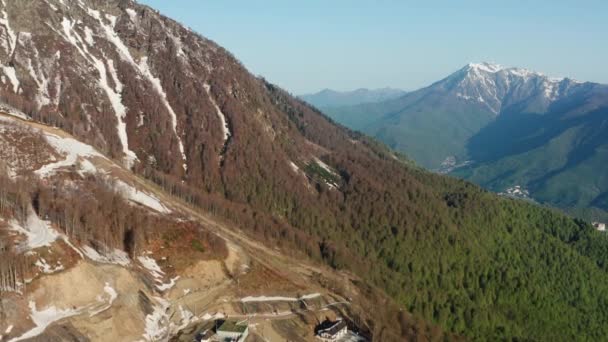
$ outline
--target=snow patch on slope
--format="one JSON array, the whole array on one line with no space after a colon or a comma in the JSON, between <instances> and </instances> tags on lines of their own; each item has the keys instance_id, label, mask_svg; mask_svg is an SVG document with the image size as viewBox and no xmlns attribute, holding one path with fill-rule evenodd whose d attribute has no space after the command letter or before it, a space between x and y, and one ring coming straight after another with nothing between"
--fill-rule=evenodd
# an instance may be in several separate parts
<instances>
[{"instance_id":1,"label":"snow patch on slope","mask_svg":"<svg viewBox=\"0 0 608 342\"><path fill-rule=\"evenodd\" d=\"M16 48L17 36L10 26L9 18L7 13L4 9L1 13L2 13L2 18L0 18L0 25L4 26L7 35L6 39L6 43L3 43L5 50L9 56L13 55Z\"/></svg>"},{"instance_id":2,"label":"snow patch on slope","mask_svg":"<svg viewBox=\"0 0 608 342\"><path fill-rule=\"evenodd\" d=\"M152 276L155 280L156 284L155 283L156 288L160 291L165 291L175 286L176 282L180 277L178 276L170 279L168 283L163 283L164 278L165 274L157 263L155 259L147 256L139 256L137 259L145 269L149 271Z\"/></svg>"},{"instance_id":3,"label":"snow patch on slope","mask_svg":"<svg viewBox=\"0 0 608 342\"><path fill-rule=\"evenodd\" d=\"M145 321L145 331L143 336L146 341L157 341L164 340L168 333L168 329L166 325L168 318L166 312L170 305L167 301L159 297L155 297L159 304L154 307L154 311L150 314L146 316Z\"/></svg>"},{"instance_id":4,"label":"snow patch on slope","mask_svg":"<svg viewBox=\"0 0 608 342\"><path fill-rule=\"evenodd\" d=\"M98 302L105 303L102 307L96 310L92 311L89 315L91 317L95 316L109 309L113 305L114 301L118 298L118 294L115 289L111 287L109 283L106 283L104 287L104 291L106 296L107 296L107 300L103 295L98 296L97 298Z\"/></svg>"},{"instance_id":5,"label":"snow patch on slope","mask_svg":"<svg viewBox=\"0 0 608 342\"><path fill-rule=\"evenodd\" d=\"M302 173L301 172L301 171L297 165L292 161L291 162L290 160L289 165L294 172L298 174Z\"/></svg>"},{"instance_id":6,"label":"snow patch on slope","mask_svg":"<svg viewBox=\"0 0 608 342\"><path fill-rule=\"evenodd\" d=\"M471 69L476 69L487 72L494 73L504 69L501 65L492 63L484 62L482 63L469 63L468 67Z\"/></svg>"},{"instance_id":7,"label":"snow patch on slope","mask_svg":"<svg viewBox=\"0 0 608 342\"><path fill-rule=\"evenodd\" d=\"M12 85L14 93L18 93L20 85L20 82L16 75L16 72L13 66L3 66L2 69L4 73L8 78Z\"/></svg>"},{"instance_id":8,"label":"snow patch on slope","mask_svg":"<svg viewBox=\"0 0 608 342\"><path fill-rule=\"evenodd\" d=\"M130 19L132 22L136 22L137 18L137 14L135 10L130 8L128 8L125 10L128 15L129 15Z\"/></svg>"},{"instance_id":9,"label":"snow patch on slope","mask_svg":"<svg viewBox=\"0 0 608 342\"><path fill-rule=\"evenodd\" d=\"M172 128L178 140L179 148L184 164L184 168L185 170L186 158L183 143L180 136L177 132L177 117L175 112L168 101L166 92L165 92L159 79L152 74L147 61L147 57L142 57L139 63L136 63L130 52L128 47L123 42L114 29L116 22L116 17L108 15L106 15L106 19L110 21L110 25L106 24L102 18L99 11L88 9L88 14L97 20L104 31L106 39L115 46L122 59L132 65L136 71L137 71L151 83L158 94L171 117Z\"/></svg>"},{"instance_id":10,"label":"snow patch on slope","mask_svg":"<svg viewBox=\"0 0 608 342\"><path fill-rule=\"evenodd\" d=\"M105 63L96 57L88 51L87 45L84 41L73 28L75 23L64 17L62 24L64 38L76 48L79 53L95 67L99 75L98 84L101 89L105 92L115 112L117 121L117 133L125 155L125 161L128 167L132 167L138 156L133 151L129 150L128 139L125 120L127 112L127 109L122 102L122 94L117 90L112 88L109 83L107 77L107 71ZM96 12L98 20L102 21L99 17L99 12ZM108 25L102 25L104 28Z\"/></svg>"},{"instance_id":11,"label":"snow patch on slope","mask_svg":"<svg viewBox=\"0 0 608 342\"><path fill-rule=\"evenodd\" d=\"M122 251L123 250L114 249L102 256L98 251L93 248L89 246L84 246L81 251L91 260L99 263L110 264L115 264L120 265L125 267L129 265L130 261L129 257L126 252Z\"/></svg>"},{"instance_id":12,"label":"snow patch on slope","mask_svg":"<svg viewBox=\"0 0 608 342\"><path fill-rule=\"evenodd\" d=\"M210 89L211 89L209 84L205 83L204 88L206 91L212 104L216 110L216 113L221 123L221 127L223 135L224 149L227 142L231 135L226 117L219 107L212 95Z\"/></svg>"},{"instance_id":13,"label":"snow patch on slope","mask_svg":"<svg viewBox=\"0 0 608 342\"><path fill-rule=\"evenodd\" d=\"M15 117L26 121L27 121L31 119L24 113L6 104L2 103L0 103L0 111ZM13 121L10 119L4 118L0 118L0 121Z\"/></svg>"},{"instance_id":14,"label":"snow patch on slope","mask_svg":"<svg viewBox=\"0 0 608 342\"><path fill-rule=\"evenodd\" d=\"M76 164L78 160L90 157L104 157L92 147L88 145L71 138L63 138L53 134L45 133L45 137L47 141L56 151L65 155L65 159L58 161L54 163L45 165L34 173L43 178L44 178L54 175L59 169L72 166ZM84 166L87 171L93 171L94 167L90 162L88 164L84 163Z\"/></svg>"},{"instance_id":15,"label":"snow patch on slope","mask_svg":"<svg viewBox=\"0 0 608 342\"><path fill-rule=\"evenodd\" d=\"M4 26L6 34L6 39L2 40L2 45L6 52L10 59L12 57L16 48L17 40L17 36L10 26L9 19L8 15L6 11L2 11L2 18L0 18L0 25ZM3 66L2 68L5 74L9 79L13 87L13 92L17 93L19 89L20 83L17 77L14 67L10 66Z\"/></svg>"},{"instance_id":16,"label":"snow patch on slope","mask_svg":"<svg viewBox=\"0 0 608 342\"><path fill-rule=\"evenodd\" d=\"M168 290L174 287L176 283L177 280L179 280L180 276L176 276L176 277L170 279L168 283L157 284L156 287L159 291L163 292Z\"/></svg>"},{"instance_id":17,"label":"snow patch on slope","mask_svg":"<svg viewBox=\"0 0 608 342\"><path fill-rule=\"evenodd\" d=\"M157 263L153 258L146 256L139 256L137 259L151 274L155 279L161 279L163 278L165 274Z\"/></svg>"},{"instance_id":18,"label":"snow patch on slope","mask_svg":"<svg viewBox=\"0 0 608 342\"><path fill-rule=\"evenodd\" d=\"M35 265L40 269L40 271L46 274L50 274L58 272L62 270L64 270L64 266L60 263L62 262L57 262L57 266L55 267L50 266L44 258L40 258L40 259L36 261Z\"/></svg>"},{"instance_id":19,"label":"snow patch on slope","mask_svg":"<svg viewBox=\"0 0 608 342\"><path fill-rule=\"evenodd\" d=\"M126 198L131 201L142 205L152 209L158 212L164 214L168 214L172 212L164 205L161 202L158 198L150 194L140 191L132 186L120 180L116 180L116 189Z\"/></svg>"},{"instance_id":20,"label":"snow patch on slope","mask_svg":"<svg viewBox=\"0 0 608 342\"><path fill-rule=\"evenodd\" d=\"M69 317L80 314L79 310L71 309L59 309L53 306L51 306L43 310L38 311L35 302L31 301L30 300L29 307L31 311L30 318L35 325L35 327L19 337L11 339L9 342L16 342L32 338L38 336L43 333L45 329L53 323Z\"/></svg>"},{"instance_id":21,"label":"snow patch on slope","mask_svg":"<svg viewBox=\"0 0 608 342\"><path fill-rule=\"evenodd\" d=\"M153 76L150 70L149 66L147 62L147 57L142 57L139 64L139 69L144 76L150 81L159 95L162 101L170 115L173 130L178 140L178 146L184 162L184 169L186 169L186 157L183 143L180 136L177 131L177 118L176 114L171 106L168 101L167 95L162 86L160 79Z\"/></svg>"},{"instance_id":22,"label":"snow patch on slope","mask_svg":"<svg viewBox=\"0 0 608 342\"><path fill-rule=\"evenodd\" d=\"M50 222L41 220L31 206L28 209L28 215L24 227L20 225L17 221L13 220L10 223L10 228L13 230L23 234L28 238L23 245L19 247L22 250L27 251L43 247L49 247L60 235L57 231L52 228Z\"/></svg>"}]
</instances>

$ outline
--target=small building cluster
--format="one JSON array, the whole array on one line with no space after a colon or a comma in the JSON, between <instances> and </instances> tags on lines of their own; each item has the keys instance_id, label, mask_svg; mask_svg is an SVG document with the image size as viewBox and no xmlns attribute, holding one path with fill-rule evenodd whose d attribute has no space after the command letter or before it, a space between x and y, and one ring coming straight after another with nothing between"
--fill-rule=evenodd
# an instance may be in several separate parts
<instances>
[{"instance_id":1,"label":"small building cluster","mask_svg":"<svg viewBox=\"0 0 608 342\"><path fill-rule=\"evenodd\" d=\"M225 320L219 320L215 322L215 327L200 331L194 338L194 342L244 342L247 338L249 334L249 328L248 323L244 321ZM317 339L324 342L336 342L341 340L349 334L348 326L345 320L340 319L333 321L326 319L323 323L319 324L315 329ZM363 338L358 341L365 341Z\"/></svg>"},{"instance_id":2,"label":"small building cluster","mask_svg":"<svg viewBox=\"0 0 608 342\"><path fill-rule=\"evenodd\" d=\"M217 334L219 341L224 342L240 342L244 341L247 337L249 332L247 323L243 323L232 321L225 321L217 330Z\"/></svg>"},{"instance_id":3,"label":"small building cluster","mask_svg":"<svg viewBox=\"0 0 608 342\"><path fill-rule=\"evenodd\" d=\"M592 224L596 230L601 231L606 231L606 225L605 223L597 222L593 222Z\"/></svg>"},{"instance_id":4,"label":"small building cluster","mask_svg":"<svg viewBox=\"0 0 608 342\"><path fill-rule=\"evenodd\" d=\"M195 339L196 342L244 342L249 334L249 328L247 322L239 322L227 320L225 321L218 321L215 323L220 325L214 331L211 329L200 332Z\"/></svg>"},{"instance_id":5,"label":"small building cluster","mask_svg":"<svg viewBox=\"0 0 608 342\"><path fill-rule=\"evenodd\" d=\"M316 336L320 340L326 342L334 342L339 340L343 337L348 333L348 328L346 322L343 320L331 321L327 320L319 325L316 330L317 332Z\"/></svg>"}]
</instances>

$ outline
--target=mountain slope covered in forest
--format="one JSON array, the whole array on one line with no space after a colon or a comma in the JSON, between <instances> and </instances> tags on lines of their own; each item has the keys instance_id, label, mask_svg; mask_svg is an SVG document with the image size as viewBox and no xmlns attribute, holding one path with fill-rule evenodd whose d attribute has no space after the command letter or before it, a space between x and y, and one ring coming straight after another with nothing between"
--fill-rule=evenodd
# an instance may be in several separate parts
<instances>
[{"instance_id":1,"label":"mountain slope covered in forest","mask_svg":"<svg viewBox=\"0 0 608 342\"><path fill-rule=\"evenodd\" d=\"M305 276L287 276L289 284L310 282L339 290L325 278L347 280L341 284L367 302L356 307L360 315L347 315L377 340L455 339L459 336L479 340L526 339L600 339L608 333L608 262L608 243L588 224L530 204L499 197L469 183L423 171L371 139L337 125L316 110L263 79L252 76L228 51L151 9L128 0L94 1L51 0L34 2L5 0L2 39L7 41L0 56L4 78L0 98L34 120L60 127L154 184L159 195L172 196L194 210L224 221L226 229L212 230L242 242L256 254L260 247L275 260L289 258L332 267L310 270L311 265L295 267ZM262 296L269 285L259 279L291 272L292 267L265 264L257 283L249 277L252 292ZM131 238L114 240L116 249L129 251ZM178 230L170 229L161 237L169 242L179 238ZM385 292L391 299L377 295L376 288ZM371 302L387 304L371 309ZM62 221L57 229L70 229ZM189 244L201 253L207 249ZM35 18L46 18L43 26ZM288 286L283 291L300 291ZM395 310L395 302L405 311Z\"/></svg>"}]
</instances>

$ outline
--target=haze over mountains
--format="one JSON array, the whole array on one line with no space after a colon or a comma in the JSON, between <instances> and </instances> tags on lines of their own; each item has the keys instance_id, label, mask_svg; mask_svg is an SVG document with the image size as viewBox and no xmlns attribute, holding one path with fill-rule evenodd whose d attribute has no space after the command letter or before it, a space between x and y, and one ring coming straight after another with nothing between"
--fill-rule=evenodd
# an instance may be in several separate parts
<instances>
[{"instance_id":1,"label":"haze over mountains","mask_svg":"<svg viewBox=\"0 0 608 342\"><path fill-rule=\"evenodd\" d=\"M328 115L347 126L367 133L410 157L426 168L457 174L500 193L517 185L528 189L534 199L568 209L598 208L602 210L608 209L605 202L608 186L599 165L608 162L606 130L608 99L608 86L600 84L576 81L568 78L557 79L532 71L520 68L509 68L489 63L471 63L449 76L427 87L395 99L377 103L346 107L326 109Z\"/></svg>"},{"instance_id":2,"label":"haze over mountains","mask_svg":"<svg viewBox=\"0 0 608 342\"><path fill-rule=\"evenodd\" d=\"M381 102L387 100L399 97L407 93L403 90L386 87L387 88L373 89L362 88L351 91L337 91L329 89L325 89L313 94L307 94L298 97L320 109L332 107L349 106L367 103Z\"/></svg>"},{"instance_id":3,"label":"haze over mountains","mask_svg":"<svg viewBox=\"0 0 608 342\"><path fill-rule=\"evenodd\" d=\"M588 223L527 202L500 197L468 182L425 171L374 140L336 124L314 108L267 81L251 74L229 51L154 10L130 0L2 0L0 14L0 237L0 341L40 340L147 341L190 340L224 321L245 322L251 334L247 341L272 340L316 341L315 329L323 320L342 318L353 333L351 340L392 341L456 340L602 340L608 333L608 240ZM457 128L441 127L455 136L474 136L472 129L498 117L521 98L526 108L545 109L572 97L594 107L585 87L602 89L568 80L552 81L539 75L517 76L522 71L500 71L489 65L473 65L429 88L387 102L411 107L419 128L434 124L417 111L439 103L442 110L461 108ZM493 101L499 85L509 88L500 101ZM465 121L468 106L475 106L479 116ZM532 89L530 97L515 94L520 87ZM567 111L569 118L586 118L586 113ZM479 80L489 87L476 87Z\"/></svg>"}]
</instances>

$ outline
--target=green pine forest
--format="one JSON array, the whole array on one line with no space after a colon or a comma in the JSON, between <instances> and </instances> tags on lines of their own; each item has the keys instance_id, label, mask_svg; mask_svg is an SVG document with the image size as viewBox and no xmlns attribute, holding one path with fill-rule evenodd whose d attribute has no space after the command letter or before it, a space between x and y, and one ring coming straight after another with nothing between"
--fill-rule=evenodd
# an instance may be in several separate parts
<instances>
[{"instance_id":1,"label":"green pine forest","mask_svg":"<svg viewBox=\"0 0 608 342\"><path fill-rule=\"evenodd\" d=\"M569 217L557 211L522 201L500 197L466 181L425 171L376 141L341 127L307 105L294 99L276 87L266 84L268 95L289 119L288 130L296 130L308 140L333 152L322 156L322 161L336 170L339 178L333 178L315 163L300 166L314 186L314 191L285 171L284 163L263 162L274 149L283 148L288 152L293 143L293 134L277 137L269 152L262 146L254 151L232 149L234 161L250 158L260 164L244 174L232 175L224 173L224 190L220 196L201 195L186 187L171 192L181 194L194 204L229 220L250 234L291 253L300 253L338 269L349 270L386 292L407 311L452 333L474 340L509 341L536 340L569 340L598 341L608 335L608 239L586 222ZM326 186L328 179L339 185L337 190ZM157 183L176 184L156 179ZM240 157L238 153L255 154ZM408 326L401 326L404 335Z\"/></svg>"}]
</instances>

